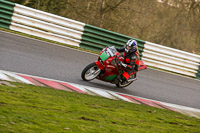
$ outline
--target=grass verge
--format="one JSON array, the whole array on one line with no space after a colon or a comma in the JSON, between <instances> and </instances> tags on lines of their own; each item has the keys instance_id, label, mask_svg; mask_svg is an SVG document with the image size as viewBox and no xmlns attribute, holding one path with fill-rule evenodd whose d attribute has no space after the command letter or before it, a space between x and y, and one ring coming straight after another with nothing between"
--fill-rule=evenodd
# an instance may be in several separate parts
<instances>
[{"instance_id":1,"label":"grass verge","mask_svg":"<svg viewBox=\"0 0 200 133\"><path fill-rule=\"evenodd\" d=\"M191 132L195 133L200 132L200 119L190 117L171 111L163 109L160 109L143 105L139 105L122 101L112 100L101 97L92 96L59 90L55 90L51 88L41 87L19 83L12 83L17 87L12 87L4 85L0 85L0 132L3 133L9 132L22 133L38 132L47 133L72 132L81 133L86 133L93 132L98 133L120 132L124 133L141 132L164 132L162 133L171 132Z\"/></svg>"}]
</instances>

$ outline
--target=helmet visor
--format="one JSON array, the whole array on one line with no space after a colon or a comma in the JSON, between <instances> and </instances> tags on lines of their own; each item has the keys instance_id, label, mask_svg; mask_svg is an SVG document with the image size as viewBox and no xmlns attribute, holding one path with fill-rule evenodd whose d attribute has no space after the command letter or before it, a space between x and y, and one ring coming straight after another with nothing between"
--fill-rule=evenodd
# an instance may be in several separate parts
<instances>
[{"instance_id":1,"label":"helmet visor","mask_svg":"<svg viewBox=\"0 0 200 133\"><path fill-rule=\"evenodd\" d=\"M127 44L126 49L129 50L133 49L133 47L132 46L128 46Z\"/></svg>"},{"instance_id":2,"label":"helmet visor","mask_svg":"<svg viewBox=\"0 0 200 133\"><path fill-rule=\"evenodd\" d=\"M135 52L137 48L135 47L137 46L126 46L127 53L128 52Z\"/></svg>"}]
</instances>

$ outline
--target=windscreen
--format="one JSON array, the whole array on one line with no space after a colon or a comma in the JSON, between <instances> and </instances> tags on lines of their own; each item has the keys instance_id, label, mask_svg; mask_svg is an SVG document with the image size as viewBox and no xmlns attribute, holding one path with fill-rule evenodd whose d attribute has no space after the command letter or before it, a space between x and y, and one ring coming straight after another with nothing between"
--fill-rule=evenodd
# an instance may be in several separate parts
<instances>
[{"instance_id":1,"label":"windscreen","mask_svg":"<svg viewBox=\"0 0 200 133\"><path fill-rule=\"evenodd\" d=\"M107 54L112 57L117 53L117 51L114 46L107 48Z\"/></svg>"}]
</instances>

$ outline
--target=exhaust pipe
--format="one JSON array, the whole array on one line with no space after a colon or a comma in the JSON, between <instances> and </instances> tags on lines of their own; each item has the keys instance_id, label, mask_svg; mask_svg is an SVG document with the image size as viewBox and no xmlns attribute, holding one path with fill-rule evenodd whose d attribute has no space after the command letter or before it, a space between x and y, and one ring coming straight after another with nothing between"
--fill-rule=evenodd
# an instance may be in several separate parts
<instances>
[{"instance_id":1,"label":"exhaust pipe","mask_svg":"<svg viewBox=\"0 0 200 133\"><path fill-rule=\"evenodd\" d=\"M138 79L136 78L132 79L129 79L128 82L134 81Z\"/></svg>"}]
</instances>

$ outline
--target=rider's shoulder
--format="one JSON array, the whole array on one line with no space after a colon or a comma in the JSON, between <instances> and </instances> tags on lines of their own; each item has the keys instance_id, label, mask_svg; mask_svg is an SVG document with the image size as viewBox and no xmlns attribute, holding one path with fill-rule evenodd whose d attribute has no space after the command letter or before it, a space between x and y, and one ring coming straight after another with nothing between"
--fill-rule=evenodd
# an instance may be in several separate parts
<instances>
[{"instance_id":1,"label":"rider's shoulder","mask_svg":"<svg viewBox=\"0 0 200 133\"><path fill-rule=\"evenodd\" d=\"M136 53L132 53L131 55L131 59L136 60L137 58L137 57Z\"/></svg>"}]
</instances>

